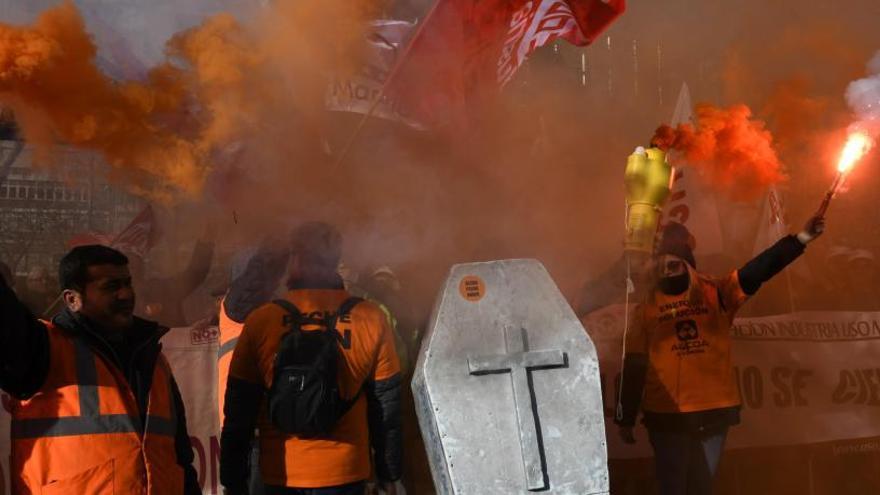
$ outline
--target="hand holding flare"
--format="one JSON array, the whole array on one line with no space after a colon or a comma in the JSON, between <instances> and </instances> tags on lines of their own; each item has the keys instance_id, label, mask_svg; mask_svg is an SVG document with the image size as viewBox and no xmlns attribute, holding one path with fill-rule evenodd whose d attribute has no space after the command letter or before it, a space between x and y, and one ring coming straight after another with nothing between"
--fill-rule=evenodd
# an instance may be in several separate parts
<instances>
[{"instance_id":1,"label":"hand holding flare","mask_svg":"<svg viewBox=\"0 0 880 495\"><path fill-rule=\"evenodd\" d=\"M853 167L862 157L870 151L874 144L873 140L864 131L856 131L850 135L842 152L837 168L838 172L832 185L826 194L816 214L817 217L824 217L831 200L839 191Z\"/></svg>"}]
</instances>

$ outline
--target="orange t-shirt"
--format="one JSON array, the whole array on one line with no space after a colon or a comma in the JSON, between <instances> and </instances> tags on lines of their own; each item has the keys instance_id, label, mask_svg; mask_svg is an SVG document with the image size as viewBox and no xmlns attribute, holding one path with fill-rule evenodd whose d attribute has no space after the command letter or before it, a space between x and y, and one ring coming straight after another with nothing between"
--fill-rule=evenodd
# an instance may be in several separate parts
<instances>
[{"instance_id":1,"label":"orange t-shirt","mask_svg":"<svg viewBox=\"0 0 880 495\"><path fill-rule=\"evenodd\" d=\"M737 271L720 280L703 276L690 269L690 288L680 295L667 295L656 289L651 299L637 308L633 328L627 337L627 353L647 354L648 363L642 409L649 412L664 413L693 412L740 405L739 392L731 362L731 346L730 329L736 312L749 297L740 288Z\"/></svg>"},{"instance_id":2,"label":"orange t-shirt","mask_svg":"<svg viewBox=\"0 0 880 495\"><path fill-rule=\"evenodd\" d=\"M282 433L268 419L265 400L262 405L258 422L261 471L265 484L303 488L313 488L342 485L368 479L371 473L370 452L366 399L363 393L344 417L340 419L329 439L302 439ZM379 381L389 379L400 373L400 365L395 351L393 334L385 314L376 304L365 301L355 306L348 317L340 318L337 328L342 337L339 382L341 393L346 398L353 398L365 381ZM269 304L257 309L248 317L234 352L230 369L230 376L270 388L273 377L274 360L282 335L290 329L282 323L287 311L274 304ZM284 297L305 314L335 312L350 295L344 290L292 290Z\"/></svg>"}]
</instances>

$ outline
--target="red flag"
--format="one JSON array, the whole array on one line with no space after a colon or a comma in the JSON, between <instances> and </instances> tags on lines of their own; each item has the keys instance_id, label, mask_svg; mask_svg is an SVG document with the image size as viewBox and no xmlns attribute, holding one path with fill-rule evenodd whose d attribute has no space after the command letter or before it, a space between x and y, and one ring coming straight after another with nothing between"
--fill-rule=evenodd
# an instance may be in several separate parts
<instances>
[{"instance_id":1,"label":"red flag","mask_svg":"<svg viewBox=\"0 0 880 495\"><path fill-rule=\"evenodd\" d=\"M76 234L70 238L68 240L66 244L68 249L72 249L77 247L91 245L104 245L109 246L112 242L113 238L112 235L95 232L88 232L86 233Z\"/></svg>"},{"instance_id":2,"label":"red flag","mask_svg":"<svg viewBox=\"0 0 880 495\"><path fill-rule=\"evenodd\" d=\"M80 246L94 244L100 244L109 246L129 254L135 255L141 258L145 258L150 249L155 246L160 236L151 205L147 205L130 223L127 227L114 237L107 234L94 233L78 234L71 238L67 244L70 249Z\"/></svg>"},{"instance_id":3,"label":"red flag","mask_svg":"<svg viewBox=\"0 0 880 495\"><path fill-rule=\"evenodd\" d=\"M625 10L625 0L438 0L419 26L386 83L386 96L406 115L426 125L439 126L462 126L467 122L466 107L480 104L486 97L497 94L531 53L538 48L561 38L580 46L589 44Z\"/></svg>"},{"instance_id":4,"label":"red flag","mask_svg":"<svg viewBox=\"0 0 880 495\"><path fill-rule=\"evenodd\" d=\"M111 245L118 250L144 258L151 248L155 246L159 237L159 233L151 205L147 205L144 209L138 216L134 218L128 226L116 236Z\"/></svg>"}]
</instances>

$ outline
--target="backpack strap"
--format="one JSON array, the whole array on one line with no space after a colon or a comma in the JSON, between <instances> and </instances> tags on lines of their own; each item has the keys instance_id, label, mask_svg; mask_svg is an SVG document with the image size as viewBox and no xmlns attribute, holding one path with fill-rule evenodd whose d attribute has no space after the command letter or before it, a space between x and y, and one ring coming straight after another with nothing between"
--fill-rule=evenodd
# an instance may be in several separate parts
<instances>
[{"instance_id":1,"label":"backpack strap","mask_svg":"<svg viewBox=\"0 0 880 495\"><path fill-rule=\"evenodd\" d=\"M365 300L359 297L348 297L340 306L335 313L327 316L324 323L328 331L335 331L339 320L341 317L350 313L356 305Z\"/></svg>"},{"instance_id":2,"label":"backpack strap","mask_svg":"<svg viewBox=\"0 0 880 495\"><path fill-rule=\"evenodd\" d=\"M337 312L337 318L349 314L353 310L355 306L364 301L364 299L360 297L348 297L340 306Z\"/></svg>"},{"instance_id":3,"label":"backpack strap","mask_svg":"<svg viewBox=\"0 0 880 495\"><path fill-rule=\"evenodd\" d=\"M272 301L272 303L278 305L284 309L293 316L297 316L302 317L302 312L291 302L285 299L277 299Z\"/></svg>"},{"instance_id":4,"label":"backpack strap","mask_svg":"<svg viewBox=\"0 0 880 495\"><path fill-rule=\"evenodd\" d=\"M291 331L294 331L298 333L302 331L302 323L304 323L304 316L300 310L295 305L289 301L284 299L277 299L271 302L283 309L294 319L291 326Z\"/></svg>"}]
</instances>

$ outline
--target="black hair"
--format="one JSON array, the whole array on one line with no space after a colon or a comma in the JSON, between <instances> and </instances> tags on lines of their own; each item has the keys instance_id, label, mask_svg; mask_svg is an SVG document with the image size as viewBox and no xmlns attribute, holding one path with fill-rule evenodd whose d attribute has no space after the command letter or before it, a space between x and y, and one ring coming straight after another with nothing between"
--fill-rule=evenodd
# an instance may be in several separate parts
<instances>
[{"instance_id":1,"label":"black hair","mask_svg":"<svg viewBox=\"0 0 880 495\"><path fill-rule=\"evenodd\" d=\"M76 290L83 290L88 282L88 270L89 266L106 265L124 266L128 264L128 258L118 250L102 245L87 245L74 248L61 259L59 267L59 279L61 290L71 289Z\"/></svg>"}]
</instances>

